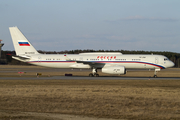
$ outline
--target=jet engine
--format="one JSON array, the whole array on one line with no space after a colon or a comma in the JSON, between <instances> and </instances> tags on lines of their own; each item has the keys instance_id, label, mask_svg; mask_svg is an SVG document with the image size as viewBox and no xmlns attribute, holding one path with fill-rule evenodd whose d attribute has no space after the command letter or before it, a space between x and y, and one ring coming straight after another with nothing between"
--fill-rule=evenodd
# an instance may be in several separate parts
<instances>
[{"instance_id":1,"label":"jet engine","mask_svg":"<svg viewBox=\"0 0 180 120\"><path fill-rule=\"evenodd\" d=\"M120 74L118 75L122 74L126 74L126 70L124 66L110 66L102 68L102 72L104 73L113 74Z\"/></svg>"}]
</instances>

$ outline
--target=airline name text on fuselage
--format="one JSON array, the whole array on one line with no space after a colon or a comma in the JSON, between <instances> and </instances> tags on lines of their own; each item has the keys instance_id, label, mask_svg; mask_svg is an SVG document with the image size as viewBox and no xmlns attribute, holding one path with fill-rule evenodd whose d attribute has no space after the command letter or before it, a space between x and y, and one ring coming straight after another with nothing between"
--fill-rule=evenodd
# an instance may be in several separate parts
<instances>
[{"instance_id":1,"label":"airline name text on fuselage","mask_svg":"<svg viewBox=\"0 0 180 120\"><path fill-rule=\"evenodd\" d=\"M97 56L97 59L116 59L116 56Z\"/></svg>"}]
</instances>

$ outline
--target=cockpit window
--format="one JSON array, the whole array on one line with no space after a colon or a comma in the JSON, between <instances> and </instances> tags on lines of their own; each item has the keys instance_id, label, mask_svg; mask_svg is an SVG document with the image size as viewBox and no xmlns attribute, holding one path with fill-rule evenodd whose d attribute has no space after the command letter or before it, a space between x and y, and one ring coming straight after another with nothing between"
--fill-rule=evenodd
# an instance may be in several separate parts
<instances>
[{"instance_id":1,"label":"cockpit window","mask_svg":"<svg viewBox=\"0 0 180 120\"><path fill-rule=\"evenodd\" d=\"M167 61L168 59L169 58L164 58L164 61Z\"/></svg>"}]
</instances>

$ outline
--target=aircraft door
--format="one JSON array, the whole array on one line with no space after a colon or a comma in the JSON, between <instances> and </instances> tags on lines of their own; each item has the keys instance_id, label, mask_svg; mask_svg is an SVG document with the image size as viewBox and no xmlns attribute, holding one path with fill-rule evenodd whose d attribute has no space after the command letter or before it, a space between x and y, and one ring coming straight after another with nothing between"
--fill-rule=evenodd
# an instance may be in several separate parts
<instances>
[{"instance_id":1,"label":"aircraft door","mask_svg":"<svg viewBox=\"0 0 180 120\"><path fill-rule=\"evenodd\" d=\"M83 57L80 57L80 61L83 61Z\"/></svg>"},{"instance_id":2,"label":"aircraft door","mask_svg":"<svg viewBox=\"0 0 180 120\"><path fill-rule=\"evenodd\" d=\"M38 59L38 63L41 63L41 57L39 55Z\"/></svg>"},{"instance_id":3,"label":"aircraft door","mask_svg":"<svg viewBox=\"0 0 180 120\"><path fill-rule=\"evenodd\" d=\"M155 64L158 64L159 60L158 62L158 57L156 57L155 60Z\"/></svg>"}]
</instances>

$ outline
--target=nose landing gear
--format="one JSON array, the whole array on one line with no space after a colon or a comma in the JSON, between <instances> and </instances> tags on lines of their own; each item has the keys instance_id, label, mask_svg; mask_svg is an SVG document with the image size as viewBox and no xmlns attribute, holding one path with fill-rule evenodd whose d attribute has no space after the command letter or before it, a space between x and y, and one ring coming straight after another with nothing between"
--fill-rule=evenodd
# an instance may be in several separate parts
<instances>
[{"instance_id":1,"label":"nose landing gear","mask_svg":"<svg viewBox=\"0 0 180 120\"><path fill-rule=\"evenodd\" d=\"M159 69L155 69L154 74L154 76L152 77L157 78L157 72L161 70Z\"/></svg>"}]
</instances>

